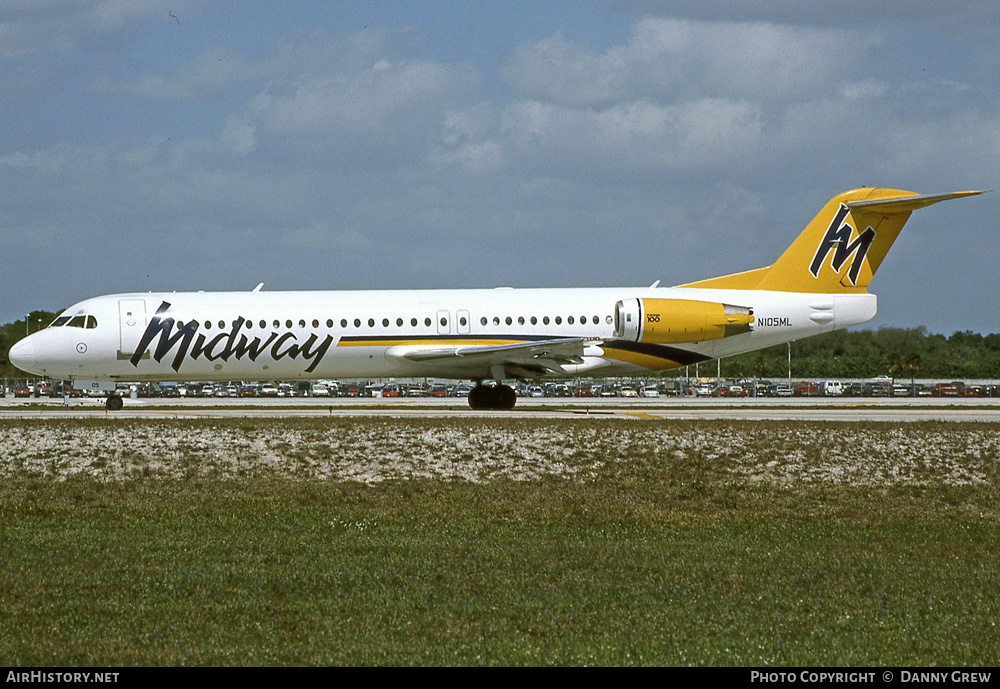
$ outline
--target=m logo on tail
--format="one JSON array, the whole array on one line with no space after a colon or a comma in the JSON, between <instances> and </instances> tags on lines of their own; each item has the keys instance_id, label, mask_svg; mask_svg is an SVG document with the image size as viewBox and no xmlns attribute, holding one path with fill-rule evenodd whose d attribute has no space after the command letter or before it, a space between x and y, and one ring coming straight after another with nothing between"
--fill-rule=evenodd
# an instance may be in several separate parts
<instances>
[{"instance_id":1,"label":"m logo on tail","mask_svg":"<svg viewBox=\"0 0 1000 689\"><path fill-rule=\"evenodd\" d=\"M848 258L854 256L847 277L852 285L856 285L860 269L876 235L875 230L869 226L852 243L851 238L854 228L844 221L851 209L842 203L839 210L833 219L819 245L808 270L814 278L818 276L824 260L833 250L834 254L830 266L838 274Z\"/></svg>"}]
</instances>

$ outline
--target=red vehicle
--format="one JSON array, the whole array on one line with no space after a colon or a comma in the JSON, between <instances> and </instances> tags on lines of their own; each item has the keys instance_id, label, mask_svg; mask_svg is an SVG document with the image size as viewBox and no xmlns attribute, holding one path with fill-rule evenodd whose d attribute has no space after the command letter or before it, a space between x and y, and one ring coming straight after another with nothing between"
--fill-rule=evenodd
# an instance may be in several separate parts
<instances>
[{"instance_id":1,"label":"red vehicle","mask_svg":"<svg viewBox=\"0 0 1000 689\"><path fill-rule=\"evenodd\" d=\"M31 397L32 392L28 386L24 385L18 385L14 390L14 398L26 398Z\"/></svg>"},{"instance_id":2,"label":"red vehicle","mask_svg":"<svg viewBox=\"0 0 1000 689\"><path fill-rule=\"evenodd\" d=\"M794 396L815 396L819 394L818 386L814 383L809 381L799 381L795 383L793 392Z\"/></svg>"},{"instance_id":3,"label":"red vehicle","mask_svg":"<svg viewBox=\"0 0 1000 689\"><path fill-rule=\"evenodd\" d=\"M712 395L718 397L747 397L747 392L743 387L738 385L728 386L723 385L718 387L713 391Z\"/></svg>"},{"instance_id":4,"label":"red vehicle","mask_svg":"<svg viewBox=\"0 0 1000 689\"><path fill-rule=\"evenodd\" d=\"M954 381L949 383L937 383L934 387L933 395L937 397L949 397L962 396L964 393L964 382L958 381Z\"/></svg>"}]
</instances>

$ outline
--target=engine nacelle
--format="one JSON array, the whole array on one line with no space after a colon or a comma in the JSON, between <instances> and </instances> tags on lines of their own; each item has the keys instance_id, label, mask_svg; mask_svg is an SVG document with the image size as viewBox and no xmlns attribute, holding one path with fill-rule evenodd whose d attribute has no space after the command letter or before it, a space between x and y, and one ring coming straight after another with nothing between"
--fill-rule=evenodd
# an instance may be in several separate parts
<instances>
[{"instance_id":1,"label":"engine nacelle","mask_svg":"<svg viewBox=\"0 0 1000 689\"><path fill-rule=\"evenodd\" d=\"M619 301L615 308L615 337L632 341L657 344L694 343L717 339L750 332L754 321L753 308L720 303L681 299L632 298Z\"/></svg>"}]
</instances>

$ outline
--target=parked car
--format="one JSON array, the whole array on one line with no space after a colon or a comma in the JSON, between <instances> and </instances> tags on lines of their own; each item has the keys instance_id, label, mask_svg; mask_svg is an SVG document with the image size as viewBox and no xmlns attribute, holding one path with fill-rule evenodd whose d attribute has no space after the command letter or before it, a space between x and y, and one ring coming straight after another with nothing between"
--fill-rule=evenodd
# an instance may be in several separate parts
<instances>
[{"instance_id":1,"label":"parked car","mask_svg":"<svg viewBox=\"0 0 1000 689\"><path fill-rule=\"evenodd\" d=\"M311 386L310 391L310 396L315 397L327 397L331 396L330 389L324 384L320 383L316 383Z\"/></svg>"}]
</instances>

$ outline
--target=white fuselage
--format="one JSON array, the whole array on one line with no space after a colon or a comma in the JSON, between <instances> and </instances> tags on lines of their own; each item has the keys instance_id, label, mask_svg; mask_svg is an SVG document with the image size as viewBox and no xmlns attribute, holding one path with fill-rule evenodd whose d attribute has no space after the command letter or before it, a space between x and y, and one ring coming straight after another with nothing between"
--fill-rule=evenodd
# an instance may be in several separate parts
<instances>
[{"instance_id":1,"label":"white fuselage","mask_svg":"<svg viewBox=\"0 0 1000 689\"><path fill-rule=\"evenodd\" d=\"M51 326L19 342L10 351L10 360L21 369L54 379L143 381L172 380L280 380L341 378L424 377L471 379L524 377L520 368L472 358L411 359L406 355L426 349L490 346L578 338L587 340L579 358L545 374L571 376L592 371L604 375L637 375L750 351L865 322L876 314L876 296L868 294L821 294L729 289L663 288L500 289L450 290L148 293L120 294L87 299L66 310ZM633 298L679 299L739 305L753 310L752 331L709 341L635 347L616 334L615 307L620 301Z\"/></svg>"}]
</instances>

